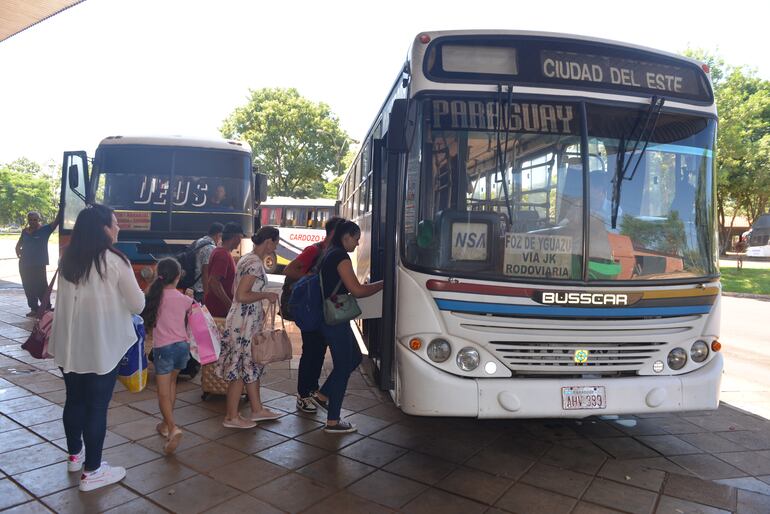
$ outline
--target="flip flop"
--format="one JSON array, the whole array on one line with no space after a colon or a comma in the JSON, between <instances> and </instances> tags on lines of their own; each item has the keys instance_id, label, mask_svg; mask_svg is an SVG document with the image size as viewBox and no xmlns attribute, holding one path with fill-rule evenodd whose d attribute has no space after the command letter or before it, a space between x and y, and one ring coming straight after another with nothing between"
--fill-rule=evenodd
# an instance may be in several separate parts
<instances>
[{"instance_id":1,"label":"flip flop","mask_svg":"<svg viewBox=\"0 0 770 514\"><path fill-rule=\"evenodd\" d=\"M243 418L243 417L239 416L238 421L229 421L225 419L222 424L224 428L243 429L247 429L256 427L256 423L252 421Z\"/></svg>"},{"instance_id":2,"label":"flip flop","mask_svg":"<svg viewBox=\"0 0 770 514\"><path fill-rule=\"evenodd\" d=\"M172 434L168 438L166 442L163 447L164 453L167 455L173 454L182 439L183 433L179 428L175 428Z\"/></svg>"},{"instance_id":3,"label":"flip flop","mask_svg":"<svg viewBox=\"0 0 770 514\"><path fill-rule=\"evenodd\" d=\"M156 430L162 437L167 438L169 436L167 427L166 427L165 423L161 422L156 425Z\"/></svg>"}]
</instances>

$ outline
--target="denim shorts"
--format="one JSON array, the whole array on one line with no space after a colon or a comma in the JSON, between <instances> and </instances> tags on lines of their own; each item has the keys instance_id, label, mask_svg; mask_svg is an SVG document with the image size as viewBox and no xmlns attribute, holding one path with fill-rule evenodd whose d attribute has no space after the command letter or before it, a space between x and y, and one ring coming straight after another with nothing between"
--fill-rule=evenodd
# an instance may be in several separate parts
<instances>
[{"instance_id":1,"label":"denim shorts","mask_svg":"<svg viewBox=\"0 0 770 514\"><path fill-rule=\"evenodd\" d=\"M153 348L153 353L155 372L156 375L170 374L173 370L181 370L185 368L190 357L190 347L188 342L177 342L157 348Z\"/></svg>"}]
</instances>

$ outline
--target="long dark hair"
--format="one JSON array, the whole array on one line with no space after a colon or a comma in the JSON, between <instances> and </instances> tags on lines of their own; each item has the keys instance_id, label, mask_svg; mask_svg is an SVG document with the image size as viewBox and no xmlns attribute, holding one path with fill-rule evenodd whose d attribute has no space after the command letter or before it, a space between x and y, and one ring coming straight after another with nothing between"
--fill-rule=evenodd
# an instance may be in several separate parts
<instances>
[{"instance_id":1,"label":"long dark hair","mask_svg":"<svg viewBox=\"0 0 770 514\"><path fill-rule=\"evenodd\" d=\"M361 233L360 227L354 221L343 221L336 226L331 242L331 246L345 249L344 248L342 242L343 236L348 235L355 237Z\"/></svg>"},{"instance_id":2,"label":"long dark hair","mask_svg":"<svg viewBox=\"0 0 770 514\"><path fill-rule=\"evenodd\" d=\"M104 229L112 227L113 213L112 209L100 204L94 204L80 212L75 223L70 241L63 254L60 265L61 275L70 282L77 284L87 280L92 267L95 267L101 279L105 278L103 274L106 267L105 252L109 251L117 255L128 264L130 264L126 256L121 252L114 248L112 239Z\"/></svg>"},{"instance_id":3,"label":"long dark hair","mask_svg":"<svg viewBox=\"0 0 770 514\"><path fill-rule=\"evenodd\" d=\"M279 232L278 228L271 226L265 226L259 229L257 233L252 236L251 240L254 245L259 245L263 243L268 240L277 241L279 238Z\"/></svg>"},{"instance_id":4,"label":"long dark hair","mask_svg":"<svg viewBox=\"0 0 770 514\"><path fill-rule=\"evenodd\" d=\"M145 307L141 315L143 319L146 328L154 328L157 322L157 316L165 286L172 284L181 275L181 266L175 258L171 257L167 257L158 261L156 269L156 277L147 290L145 296Z\"/></svg>"}]
</instances>

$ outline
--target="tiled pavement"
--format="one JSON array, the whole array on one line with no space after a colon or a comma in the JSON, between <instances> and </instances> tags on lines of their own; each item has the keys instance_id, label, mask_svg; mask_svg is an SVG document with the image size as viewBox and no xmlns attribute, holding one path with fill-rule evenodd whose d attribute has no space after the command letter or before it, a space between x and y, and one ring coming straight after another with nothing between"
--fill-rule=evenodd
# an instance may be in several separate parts
<instances>
[{"instance_id":1,"label":"tiled pavement","mask_svg":"<svg viewBox=\"0 0 770 514\"><path fill-rule=\"evenodd\" d=\"M319 417L294 412L295 364L272 367L263 383L263 396L271 407L286 412L282 418L245 432L221 427L224 405L220 397L202 401L198 384L181 381L176 415L186 434L175 457L163 457L160 438L153 432L158 412L153 385L138 395L116 388L109 414L105 459L129 469L125 481L96 492L80 493L76 486L77 474L66 473L63 429L60 421L65 387L52 361L35 361L19 348L31 328L20 289L0 289L0 510L10 513L59 512L244 512L373 513L399 511L414 513L651 513L770 513L770 421L722 405L718 411L575 421L492 421L416 418L403 415L359 373L352 377L343 412L360 427L359 433L336 437L322 433Z\"/></svg>"}]
</instances>

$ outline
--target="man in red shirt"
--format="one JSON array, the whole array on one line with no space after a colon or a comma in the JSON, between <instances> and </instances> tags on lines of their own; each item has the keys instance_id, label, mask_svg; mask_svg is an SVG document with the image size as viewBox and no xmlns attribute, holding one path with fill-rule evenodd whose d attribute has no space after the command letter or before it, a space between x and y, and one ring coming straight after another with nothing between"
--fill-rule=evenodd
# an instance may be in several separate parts
<instances>
[{"instance_id":1,"label":"man in red shirt","mask_svg":"<svg viewBox=\"0 0 770 514\"><path fill-rule=\"evenodd\" d=\"M204 303L213 317L226 317L231 306L233 298L233 285L235 277L236 267L231 252L237 248L245 235L240 225L233 223L227 223L223 229L221 246L213 250L210 257L208 267L208 285L204 298Z\"/></svg>"},{"instance_id":2,"label":"man in red shirt","mask_svg":"<svg viewBox=\"0 0 770 514\"><path fill-rule=\"evenodd\" d=\"M317 392L319 388L318 382L323 364L327 346L325 339L320 331L309 332L302 331L302 352L298 372L298 391L297 408L305 412L315 412L318 400L314 401L313 393ZM307 246L295 259L286 266L284 273L286 279L294 282L311 271L320 261L323 251L332 237L335 228L346 219L334 216L330 218L325 225L326 236L323 242ZM318 403L323 406L325 402Z\"/></svg>"}]
</instances>

